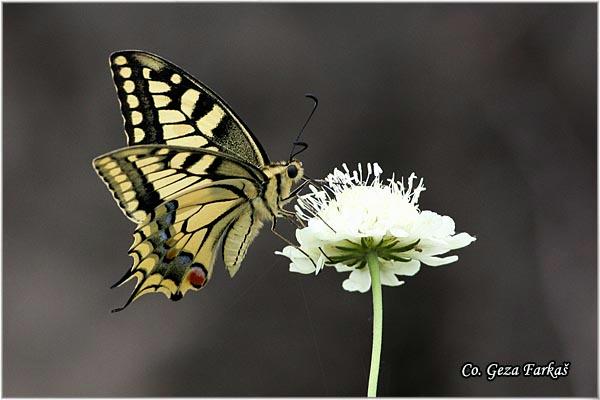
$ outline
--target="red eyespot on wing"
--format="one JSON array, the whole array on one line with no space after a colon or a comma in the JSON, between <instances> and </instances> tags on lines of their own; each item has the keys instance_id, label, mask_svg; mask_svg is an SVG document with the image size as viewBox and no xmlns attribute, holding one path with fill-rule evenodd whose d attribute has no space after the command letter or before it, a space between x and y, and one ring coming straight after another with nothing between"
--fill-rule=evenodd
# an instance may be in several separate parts
<instances>
[{"instance_id":1,"label":"red eyespot on wing","mask_svg":"<svg viewBox=\"0 0 600 400\"><path fill-rule=\"evenodd\" d=\"M193 267L192 267L189 273L188 277L190 284L196 288L200 288L205 284L206 280L206 273L204 269L204 268L196 266L195 266Z\"/></svg>"}]
</instances>

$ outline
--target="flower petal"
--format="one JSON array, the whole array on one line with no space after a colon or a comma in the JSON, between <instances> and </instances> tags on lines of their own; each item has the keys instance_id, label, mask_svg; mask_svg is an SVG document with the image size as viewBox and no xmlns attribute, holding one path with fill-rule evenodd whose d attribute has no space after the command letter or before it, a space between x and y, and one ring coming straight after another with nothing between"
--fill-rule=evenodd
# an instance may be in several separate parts
<instances>
[{"instance_id":1,"label":"flower petal","mask_svg":"<svg viewBox=\"0 0 600 400\"><path fill-rule=\"evenodd\" d=\"M412 276L416 274L420 269L420 261L415 259L405 262L389 262L385 268L390 271L397 275Z\"/></svg>"},{"instance_id":2,"label":"flower petal","mask_svg":"<svg viewBox=\"0 0 600 400\"><path fill-rule=\"evenodd\" d=\"M325 259L321 254L318 259L316 263L315 274L316 275L324 268L325 264Z\"/></svg>"},{"instance_id":3,"label":"flower petal","mask_svg":"<svg viewBox=\"0 0 600 400\"><path fill-rule=\"evenodd\" d=\"M449 238L447 240L448 245L453 249L458 249L466 246L476 240L476 238L472 236L465 232L463 232Z\"/></svg>"},{"instance_id":4,"label":"flower petal","mask_svg":"<svg viewBox=\"0 0 600 400\"><path fill-rule=\"evenodd\" d=\"M419 260L425 264L431 266L438 266L448 264L454 262L458 260L458 256L454 255L452 256L445 257L425 256L419 257Z\"/></svg>"},{"instance_id":5,"label":"flower petal","mask_svg":"<svg viewBox=\"0 0 600 400\"><path fill-rule=\"evenodd\" d=\"M392 236L399 238L404 238L409 236L409 233L405 230L399 227L392 227L389 231Z\"/></svg>"},{"instance_id":6,"label":"flower petal","mask_svg":"<svg viewBox=\"0 0 600 400\"><path fill-rule=\"evenodd\" d=\"M417 219L415 228L416 232L415 233L422 237L424 236L437 237L445 237L454 234L455 224L452 218L448 216L443 216L428 210L423 210Z\"/></svg>"},{"instance_id":7,"label":"flower petal","mask_svg":"<svg viewBox=\"0 0 600 400\"><path fill-rule=\"evenodd\" d=\"M322 241L318 239L318 230L313 226L308 227L296 230L296 238L301 247L306 248L319 247L322 243Z\"/></svg>"},{"instance_id":8,"label":"flower petal","mask_svg":"<svg viewBox=\"0 0 600 400\"><path fill-rule=\"evenodd\" d=\"M284 256L288 258L292 261L289 266L289 271L305 274L309 274L315 272L316 268L312 261L305 255L300 251L294 247L290 246L286 246L281 252L277 251L276 250L275 254Z\"/></svg>"},{"instance_id":9,"label":"flower petal","mask_svg":"<svg viewBox=\"0 0 600 400\"><path fill-rule=\"evenodd\" d=\"M398 286L402 284L403 284L403 282L398 280L395 274L390 270L382 267L380 270L380 281L382 285L391 286Z\"/></svg>"},{"instance_id":10,"label":"flower petal","mask_svg":"<svg viewBox=\"0 0 600 400\"><path fill-rule=\"evenodd\" d=\"M348 266L344 264L338 263L339 264L335 264L334 266L337 272L347 272L352 271L356 268Z\"/></svg>"},{"instance_id":11,"label":"flower petal","mask_svg":"<svg viewBox=\"0 0 600 400\"><path fill-rule=\"evenodd\" d=\"M356 269L350 274L349 278L344 281L342 285L343 288L348 291L358 291L362 293L366 292L370 289L371 285L371 281L370 274L368 268L364 268L360 269Z\"/></svg>"}]
</instances>

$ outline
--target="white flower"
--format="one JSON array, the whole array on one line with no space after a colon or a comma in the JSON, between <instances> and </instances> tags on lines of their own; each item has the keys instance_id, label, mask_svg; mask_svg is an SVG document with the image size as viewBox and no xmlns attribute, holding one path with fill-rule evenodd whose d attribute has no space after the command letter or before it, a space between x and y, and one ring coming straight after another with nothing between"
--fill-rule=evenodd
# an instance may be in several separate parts
<instances>
[{"instance_id":1,"label":"white flower","mask_svg":"<svg viewBox=\"0 0 600 400\"><path fill-rule=\"evenodd\" d=\"M296 212L299 217L307 222L307 226L295 232L300 247L287 246L282 252L275 252L291 259L290 271L306 274L319 272L325 266L333 266L339 272L351 272L342 285L345 290L367 292L372 285L369 270L366 266L366 254L375 252L379 260L381 285L398 286L404 283L396 276L412 276L419 271L421 263L431 266L438 266L458 261L458 255L444 256L449 251L469 245L475 238L466 233L455 234L455 225L452 218L429 211L420 211L418 205L419 194L425 190L422 179L415 185L416 177L414 173L406 180L396 180L394 176L383 183L380 178L382 170L377 163L368 163L365 178L360 163L357 171L349 171L346 165L342 165L343 171L336 169L326 177L321 189L310 186L311 193L299 197Z\"/></svg>"}]
</instances>

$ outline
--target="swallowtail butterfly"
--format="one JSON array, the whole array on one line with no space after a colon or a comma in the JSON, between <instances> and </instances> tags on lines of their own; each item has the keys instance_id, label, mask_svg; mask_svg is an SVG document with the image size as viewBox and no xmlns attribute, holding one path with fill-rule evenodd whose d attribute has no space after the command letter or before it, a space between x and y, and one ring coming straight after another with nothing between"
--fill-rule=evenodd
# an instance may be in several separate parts
<instances>
[{"instance_id":1,"label":"swallowtail butterfly","mask_svg":"<svg viewBox=\"0 0 600 400\"><path fill-rule=\"evenodd\" d=\"M160 292L173 300L181 299L188 290L200 290L212 276L218 244L222 244L223 263L232 277L237 273L249 247L265 221L272 221L281 216L292 217L283 207L293 196L292 187L303 178L303 165L292 157L286 162L270 162L262 146L241 120L218 95L180 68L156 55L139 51L121 51L111 55L110 64L123 116L128 146L93 159L93 166L110 190L121 209L137 226L129 253L134 264L113 287L119 286L136 277L137 283L128 301L119 311L144 294Z\"/></svg>"}]
</instances>

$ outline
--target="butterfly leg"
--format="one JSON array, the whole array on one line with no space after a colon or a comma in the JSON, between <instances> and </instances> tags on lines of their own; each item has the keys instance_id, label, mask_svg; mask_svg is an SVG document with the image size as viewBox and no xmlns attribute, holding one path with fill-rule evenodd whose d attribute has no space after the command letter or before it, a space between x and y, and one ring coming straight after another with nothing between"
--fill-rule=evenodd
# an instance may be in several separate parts
<instances>
[{"instance_id":1,"label":"butterfly leg","mask_svg":"<svg viewBox=\"0 0 600 400\"><path fill-rule=\"evenodd\" d=\"M274 218L271 227L271 231L277 236L289 245L293 247L299 251L307 257L311 262L315 268L315 269L319 269L318 268L316 264L310 256L303 250L301 248L290 241L278 232L275 230L276 226L276 218ZM318 247L319 250L331 265L335 264L333 261L325 252L321 247Z\"/></svg>"},{"instance_id":2,"label":"butterfly leg","mask_svg":"<svg viewBox=\"0 0 600 400\"><path fill-rule=\"evenodd\" d=\"M281 206L279 209L280 214L288 220L292 222L297 228L302 228L306 226L302 220L292 211L287 210ZM286 197L286 198L281 201L282 203L286 203L291 200L297 197L299 192L311 181L306 180Z\"/></svg>"},{"instance_id":3,"label":"butterfly leg","mask_svg":"<svg viewBox=\"0 0 600 400\"><path fill-rule=\"evenodd\" d=\"M289 245L298 248L296 247L299 247L294 244L284 236L278 232L276 230L276 223L277 219L275 218L273 218L270 230L277 236Z\"/></svg>"},{"instance_id":4,"label":"butterfly leg","mask_svg":"<svg viewBox=\"0 0 600 400\"><path fill-rule=\"evenodd\" d=\"M287 197L282 200L284 202L286 202L296 197L297 197L298 193L309 183L312 182L309 180L304 180L301 184L290 193Z\"/></svg>"},{"instance_id":5,"label":"butterfly leg","mask_svg":"<svg viewBox=\"0 0 600 400\"><path fill-rule=\"evenodd\" d=\"M281 207L279 211L282 217L291 222L292 222L298 229L306 227L303 221L293 212L285 209Z\"/></svg>"}]
</instances>

